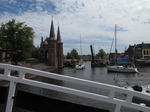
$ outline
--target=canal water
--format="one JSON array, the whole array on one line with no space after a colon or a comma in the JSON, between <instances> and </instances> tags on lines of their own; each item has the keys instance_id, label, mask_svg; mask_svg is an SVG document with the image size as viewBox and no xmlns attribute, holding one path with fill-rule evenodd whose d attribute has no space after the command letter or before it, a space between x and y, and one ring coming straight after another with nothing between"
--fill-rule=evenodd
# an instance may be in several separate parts
<instances>
[{"instance_id":1,"label":"canal water","mask_svg":"<svg viewBox=\"0 0 150 112\"><path fill-rule=\"evenodd\" d=\"M64 68L63 70L57 71L53 71L56 73L73 77L75 77L88 80L104 83L114 85L122 86L126 86L127 85L127 81L131 86L133 85L137 85L135 84L142 85L150 85L150 67L139 67L139 72L137 73L119 73L111 72L107 72L107 67L96 67L92 68L91 66L91 62L89 61L84 63L86 67L84 70L76 70L73 68Z\"/></svg>"},{"instance_id":2,"label":"canal water","mask_svg":"<svg viewBox=\"0 0 150 112\"><path fill-rule=\"evenodd\" d=\"M140 67L139 69L139 73L119 73L107 72L107 68L105 67L97 67L93 68L91 67L91 63L92 62L88 61L84 63L86 67L86 68L82 70L75 70L75 68L71 68L67 67L61 70L57 70L52 72L57 73L63 75L79 78L94 81L109 84L119 86L127 86L127 82L130 86L138 84L139 85L150 85L150 67ZM98 108L103 108L107 109L111 112L115 111L114 110L115 105L107 104L103 102L100 102L89 99L82 98L77 96L71 95L66 94L54 91L47 90L36 87L28 86L20 84L16 87L24 91L30 91L31 93L35 93L40 95L44 95L44 96L53 98L58 99L64 101L68 101L70 102L79 104L93 107ZM58 85L67 86L65 87L70 87L87 90L88 91L92 91L99 92L99 91L93 88L86 87L78 85L75 85L71 83L59 81L57 80L41 78L36 78L36 80L40 80L57 84ZM19 108L15 108L14 107L13 112L17 112L21 111L26 112L31 112L27 110L23 110ZM138 111L126 109L123 108L122 112L138 112Z\"/></svg>"}]
</instances>

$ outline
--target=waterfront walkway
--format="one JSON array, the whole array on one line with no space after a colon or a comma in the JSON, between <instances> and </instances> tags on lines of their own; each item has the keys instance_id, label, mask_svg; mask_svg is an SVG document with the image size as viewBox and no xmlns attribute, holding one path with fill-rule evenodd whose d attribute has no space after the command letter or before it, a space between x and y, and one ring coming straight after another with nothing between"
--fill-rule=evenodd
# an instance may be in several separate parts
<instances>
[{"instance_id":1,"label":"waterfront walkway","mask_svg":"<svg viewBox=\"0 0 150 112\"><path fill-rule=\"evenodd\" d=\"M39 70L43 71L50 72L56 69L52 66L50 66L49 67L48 62L42 62L38 61L40 62L36 62L32 63L34 62L30 63L27 63L19 65L20 66L30 68ZM0 80L0 86L9 86L9 85L8 81ZM31 75L31 74L26 77L30 79L37 77L35 76L37 75ZM5 63L8 64L12 64L10 63Z\"/></svg>"},{"instance_id":2,"label":"waterfront walkway","mask_svg":"<svg viewBox=\"0 0 150 112\"><path fill-rule=\"evenodd\" d=\"M49 66L48 62L37 62L33 63L27 63L20 66L31 68L40 70L49 72L54 70L56 69L52 66Z\"/></svg>"},{"instance_id":3,"label":"waterfront walkway","mask_svg":"<svg viewBox=\"0 0 150 112\"><path fill-rule=\"evenodd\" d=\"M55 70L55 68L54 67L49 65L48 61L32 61L34 62L29 62L19 63L18 66L21 66L34 69L45 71L49 72ZM6 62L8 63L3 63L6 64L11 64L11 62Z\"/></svg>"}]
</instances>

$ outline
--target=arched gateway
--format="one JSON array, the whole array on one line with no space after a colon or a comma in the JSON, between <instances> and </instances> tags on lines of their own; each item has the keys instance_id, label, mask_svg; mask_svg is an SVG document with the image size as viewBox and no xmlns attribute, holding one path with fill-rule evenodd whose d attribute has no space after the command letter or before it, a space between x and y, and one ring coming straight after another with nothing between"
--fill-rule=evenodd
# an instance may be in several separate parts
<instances>
[{"instance_id":1,"label":"arched gateway","mask_svg":"<svg viewBox=\"0 0 150 112\"><path fill-rule=\"evenodd\" d=\"M62 43L61 38L59 26L58 27L57 34L57 38L56 40L54 30L53 19L51 22L50 33L49 37L47 37L44 41L42 36L41 38L41 42L39 50L41 58L43 59L47 59L49 62L50 66L54 66L56 68L62 68L63 66L63 41Z\"/></svg>"}]
</instances>

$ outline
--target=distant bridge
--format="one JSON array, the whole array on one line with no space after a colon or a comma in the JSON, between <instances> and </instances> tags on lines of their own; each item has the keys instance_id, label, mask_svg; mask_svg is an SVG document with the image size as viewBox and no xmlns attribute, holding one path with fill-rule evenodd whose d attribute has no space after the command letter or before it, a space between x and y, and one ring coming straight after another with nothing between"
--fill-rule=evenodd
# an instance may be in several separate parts
<instances>
[{"instance_id":1,"label":"distant bridge","mask_svg":"<svg viewBox=\"0 0 150 112\"><path fill-rule=\"evenodd\" d=\"M17 66L6 64L0 64L0 68L3 72L4 73L0 74L0 79L10 81L8 96L7 101L6 108L5 112L12 112L13 103L14 101L13 96L15 95L16 85L18 83L29 85L56 91L74 95L90 99L98 101L106 102L107 103L114 104L115 106L114 112L120 112L121 108L124 107L133 109L138 110L142 112L150 112L150 107L146 105L144 105L144 106L138 103L134 103L133 100L133 98L141 99L149 102L150 100L150 95L148 94L144 94L140 92L135 91L122 88L115 86L97 82L81 79L67 76L56 74L28 68ZM29 79L28 77L27 79L27 74L28 74L45 77L46 78L50 78L62 81L70 82L72 83L86 86L99 89L100 90L104 90L108 93L106 95L93 92L89 92L84 90L75 89L70 87L67 87L39 81ZM124 98L119 98L118 99L117 94L122 94L126 97ZM12 75L13 72L17 73L17 75Z\"/></svg>"}]
</instances>

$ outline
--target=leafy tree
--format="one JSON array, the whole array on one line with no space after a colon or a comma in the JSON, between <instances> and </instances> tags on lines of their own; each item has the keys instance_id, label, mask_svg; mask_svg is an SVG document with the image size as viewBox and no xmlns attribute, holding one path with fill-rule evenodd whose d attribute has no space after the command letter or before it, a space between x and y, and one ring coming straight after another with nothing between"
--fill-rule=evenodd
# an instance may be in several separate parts
<instances>
[{"instance_id":1,"label":"leafy tree","mask_svg":"<svg viewBox=\"0 0 150 112\"><path fill-rule=\"evenodd\" d=\"M102 49L100 49L97 55L98 55L102 58L105 58L103 57L107 55L106 54L104 50Z\"/></svg>"},{"instance_id":2,"label":"leafy tree","mask_svg":"<svg viewBox=\"0 0 150 112\"><path fill-rule=\"evenodd\" d=\"M76 49L72 49L71 54L72 55L74 59L78 59L79 57L78 53Z\"/></svg>"},{"instance_id":3,"label":"leafy tree","mask_svg":"<svg viewBox=\"0 0 150 112\"><path fill-rule=\"evenodd\" d=\"M68 51L67 55L67 59L72 59L72 57L70 53Z\"/></svg>"},{"instance_id":4,"label":"leafy tree","mask_svg":"<svg viewBox=\"0 0 150 112\"><path fill-rule=\"evenodd\" d=\"M31 57L34 58L39 58L39 49L35 47L34 47L31 52Z\"/></svg>"},{"instance_id":5,"label":"leafy tree","mask_svg":"<svg viewBox=\"0 0 150 112\"><path fill-rule=\"evenodd\" d=\"M0 47L2 50L2 52L6 52L4 53L9 54L9 57L7 56L8 59L14 62L15 62L16 65L18 61L22 61L28 58L29 56L30 58L30 55L34 48L33 42L34 32L32 28L27 26L27 25L24 24L24 22L17 22L13 19L9 21L5 24L2 23L0 29Z\"/></svg>"},{"instance_id":6,"label":"leafy tree","mask_svg":"<svg viewBox=\"0 0 150 112\"><path fill-rule=\"evenodd\" d=\"M77 50L76 49L72 49L70 53L67 53L67 59L79 59L80 57L78 54Z\"/></svg>"}]
</instances>

